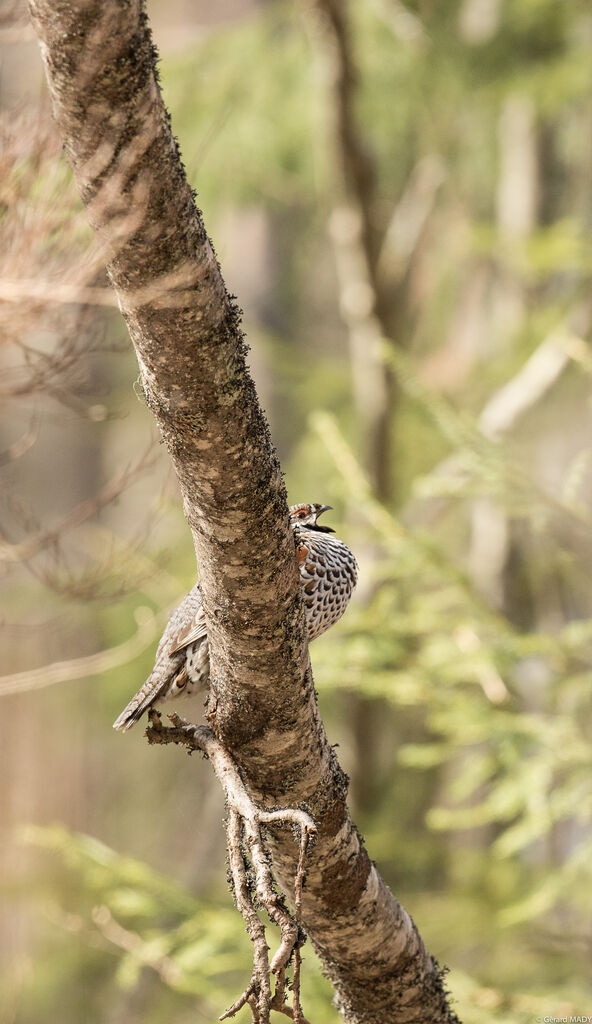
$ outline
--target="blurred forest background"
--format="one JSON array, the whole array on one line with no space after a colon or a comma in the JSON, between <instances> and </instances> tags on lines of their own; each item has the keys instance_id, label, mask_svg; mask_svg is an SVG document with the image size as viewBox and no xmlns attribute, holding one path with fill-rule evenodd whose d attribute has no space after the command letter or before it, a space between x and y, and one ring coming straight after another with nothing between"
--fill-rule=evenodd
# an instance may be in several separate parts
<instances>
[{"instance_id":1,"label":"blurred forest background","mask_svg":"<svg viewBox=\"0 0 592 1024\"><path fill-rule=\"evenodd\" d=\"M384 877L413 916L432 953L451 968L449 983L463 1024L530 1024L537 1016L591 1013L592 889L591 531L592 519L592 247L592 12L586 0L364 0L345 7L347 22L330 26L313 2L149 0L164 92L189 175L230 287L243 306L254 374L286 474L290 499L332 503L332 523L360 558L362 584L342 623L311 647L322 716L351 780L352 812ZM212 1020L241 992L250 971L249 944L226 889L221 796L207 764L171 748L149 749L141 733L114 734L110 724L147 673L167 612L195 581L193 549L169 463L133 386L138 370L52 125L37 45L20 2L9 3L1 11L0 358L0 582L2 655L0 1017L5 1024L123 1024ZM305 949L303 1011L316 1024L336 1022L329 986Z\"/></svg>"}]
</instances>

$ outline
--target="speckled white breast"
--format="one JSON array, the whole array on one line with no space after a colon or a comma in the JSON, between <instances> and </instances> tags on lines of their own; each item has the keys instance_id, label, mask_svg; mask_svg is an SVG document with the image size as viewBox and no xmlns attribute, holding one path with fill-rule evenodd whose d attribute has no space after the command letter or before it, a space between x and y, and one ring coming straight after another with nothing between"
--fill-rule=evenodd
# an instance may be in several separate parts
<instances>
[{"instance_id":1,"label":"speckled white breast","mask_svg":"<svg viewBox=\"0 0 592 1024\"><path fill-rule=\"evenodd\" d=\"M309 640L311 641L326 631L342 616L348 604L357 581L357 563L351 551L346 545L331 534L326 534L311 530L296 530L299 567L302 584Z\"/></svg>"}]
</instances>

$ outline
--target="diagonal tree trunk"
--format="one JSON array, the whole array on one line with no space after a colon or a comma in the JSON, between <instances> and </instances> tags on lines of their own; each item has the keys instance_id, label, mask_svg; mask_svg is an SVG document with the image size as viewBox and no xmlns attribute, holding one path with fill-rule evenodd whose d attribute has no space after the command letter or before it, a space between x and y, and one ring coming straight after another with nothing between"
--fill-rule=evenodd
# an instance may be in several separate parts
<instances>
[{"instance_id":1,"label":"diagonal tree trunk","mask_svg":"<svg viewBox=\"0 0 592 1024\"><path fill-rule=\"evenodd\" d=\"M351 1024L383 1024L387 1021L432 1023L457 1021L446 1002L441 976L411 920L377 874L348 815L345 801L347 784L330 747L318 715L309 666L293 539L288 526L285 493L278 463L248 370L238 311L226 291L216 258L193 200L158 87L153 44L141 0L29 0L33 21L40 40L55 114L89 219L104 247L108 271L139 359L141 387L173 460L181 484L185 511L193 534L208 626L212 677L208 719L240 770L248 794L262 806L306 805L318 825L318 836L309 856L300 917L335 987L343 1019ZM275 874L287 892L291 890L299 854L290 829L275 827L270 838Z\"/></svg>"}]
</instances>

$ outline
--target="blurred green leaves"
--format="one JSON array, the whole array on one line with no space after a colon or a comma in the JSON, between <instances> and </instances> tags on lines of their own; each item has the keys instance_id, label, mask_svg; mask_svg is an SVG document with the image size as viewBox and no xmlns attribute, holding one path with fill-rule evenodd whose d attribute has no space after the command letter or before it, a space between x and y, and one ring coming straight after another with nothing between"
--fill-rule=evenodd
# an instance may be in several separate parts
<instances>
[{"instance_id":1,"label":"blurred green leaves","mask_svg":"<svg viewBox=\"0 0 592 1024\"><path fill-rule=\"evenodd\" d=\"M40 873L40 883L46 890L46 899L41 905L48 921L62 929L79 948L78 959L96 962L96 950L100 950L99 968L112 1008L125 1006L125 999L141 986L148 984L151 995L143 1020L160 1020L162 996L154 995L154 986L163 986L177 994L177 1012L185 1019L184 1014L218 1015L239 995L248 978L251 949L242 920L227 893L221 890L218 899L197 899L170 874L158 873L139 860L118 854L97 839L56 826L44 828L30 827L22 830L21 841L46 853ZM321 980L309 950L305 951L307 978L304 986L309 1009L319 1020L333 1021L327 984ZM50 956L63 955L67 963L79 970L81 966L54 944ZM93 1020L101 1000L94 997L87 1010ZM49 1002L59 995L45 995ZM280 939L272 930L272 942Z\"/></svg>"},{"instance_id":2,"label":"blurred green leaves","mask_svg":"<svg viewBox=\"0 0 592 1024\"><path fill-rule=\"evenodd\" d=\"M162 64L162 78L165 100L172 112L190 179L197 182L201 199L208 210L231 203L259 202L264 197L269 203L298 204L308 201L314 181L311 114L315 95L303 29L291 4L275 3L230 28L216 29L205 35L198 49Z\"/></svg>"}]
</instances>

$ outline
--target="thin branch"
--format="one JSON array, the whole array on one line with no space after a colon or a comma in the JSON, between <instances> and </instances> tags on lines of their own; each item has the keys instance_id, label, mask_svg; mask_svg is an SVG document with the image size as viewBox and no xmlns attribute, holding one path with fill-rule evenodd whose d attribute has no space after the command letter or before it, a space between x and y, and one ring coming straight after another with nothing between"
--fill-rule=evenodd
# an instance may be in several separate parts
<instances>
[{"instance_id":1,"label":"thin branch","mask_svg":"<svg viewBox=\"0 0 592 1024\"><path fill-rule=\"evenodd\" d=\"M147 731L147 736L150 743L159 744L175 743L184 745L191 749L201 751L207 755L222 786L229 806L234 807L244 820L268 825L282 823L295 825L302 832L310 836L316 833L317 827L309 814L301 809L287 808L268 811L258 807L249 796L241 779L237 768L226 749L208 726L193 726L174 712L169 716L173 727L163 727L157 712L151 712L151 724Z\"/></svg>"},{"instance_id":2,"label":"thin branch","mask_svg":"<svg viewBox=\"0 0 592 1024\"><path fill-rule=\"evenodd\" d=\"M162 613L155 615L146 608L138 608L135 613L138 627L135 633L122 643L87 656L48 664L41 667L8 675L0 676L0 697L36 690L67 681L86 678L103 673L130 662L140 655L154 640L161 630L166 618Z\"/></svg>"},{"instance_id":3,"label":"thin branch","mask_svg":"<svg viewBox=\"0 0 592 1024\"><path fill-rule=\"evenodd\" d=\"M209 727L190 725L174 712L169 717L172 727L164 727L157 711L151 711L149 726L146 733L149 743L177 743L206 754L223 789L229 808L227 827L227 847L236 905L244 920L253 946L254 960L252 978L241 996L219 1019L224 1020L234 1016L247 1002L252 1008L254 1021L269 1024L271 1009L277 1009L298 1021L302 1021L299 997L299 948L303 940L303 934L296 920L289 912L281 895L277 891L261 829L261 825L280 824L296 825L300 832L300 851L295 886L297 907L300 912L306 857L310 840L316 833L316 825L308 813L295 807L268 811L257 806L247 793L238 771L227 751ZM280 945L270 963L264 927L255 909L255 899L264 908L270 920L280 928L281 938ZM290 1011L285 1004L286 969L292 957L296 957L293 1006ZM255 881L250 885L245 865L245 853L251 862ZM271 973L276 976L276 989L272 1000L270 982Z\"/></svg>"},{"instance_id":4,"label":"thin branch","mask_svg":"<svg viewBox=\"0 0 592 1024\"><path fill-rule=\"evenodd\" d=\"M300 838L300 847L298 864L294 887L294 898L295 914L297 919L301 916L302 894L305 877L305 866L311 835L308 831L302 830Z\"/></svg>"},{"instance_id":5,"label":"thin branch","mask_svg":"<svg viewBox=\"0 0 592 1024\"><path fill-rule=\"evenodd\" d=\"M434 210L439 190L446 177L446 171L442 160L436 155L428 155L421 158L414 168L403 193L397 203L385 232L377 259L376 272L377 286L384 290L393 289L400 285L404 278L409 276L412 266L421 248L421 243Z\"/></svg>"},{"instance_id":6,"label":"thin branch","mask_svg":"<svg viewBox=\"0 0 592 1024\"><path fill-rule=\"evenodd\" d=\"M570 361L570 350L579 338L568 330L558 330L550 333L537 347L521 367L517 373L489 398L478 419L478 426L486 437L497 439L512 430L520 419L543 399L562 374Z\"/></svg>"},{"instance_id":7,"label":"thin branch","mask_svg":"<svg viewBox=\"0 0 592 1024\"><path fill-rule=\"evenodd\" d=\"M36 441L38 433L38 417L34 416L30 426L26 432L11 445L0 453L0 468L16 460L21 457L32 448Z\"/></svg>"},{"instance_id":8,"label":"thin branch","mask_svg":"<svg viewBox=\"0 0 592 1024\"><path fill-rule=\"evenodd\" d=\"M143 965L152 968L166 984L174 986L178 983L182 972L172 959L165 954L156 953L150 943L145 942L139 934L123 927L113 916L109 908L104 904L92 908L91 915L93 922L102 936L109 942L132 955Z\"/></svg>"},{"instance_id":9,"label":"thin branch","mask_svg":"<svg viewBox=\"0 0 592 1024\"><path fill-rule=\"evenodd\" d=\"M253 946L253 971L250 982L242 995L219 1019L224 1020L233 1017L242 1006L255 999L259 1019L268 1022L271 999L270 971L265 928L256 912L246 870L242 844L243 840L243 820L235 807L230 807L227 829L227 845L236 905L244 920Z\"/></svg>"},{"instance_id":10,"label":"thin branch","mask_svg":"<svg viewBox=\"0 0 592 1024\"><path fill-rule=\"evenodd\" d=\"M24 301L35 303L101 306L118 308L120 304L112 289L79 284L68 281L54 281L34 279L12 279L2 278L0 282L0 301L19 304ZM178 308L186 305L190 295L190 289L195 283L194 272L188 263L150 282L147 286L126 293L124 300L130 304L154 303L158 308ZM126 237L130 225L126 224Z\"/></svg>"}]
</instances>

